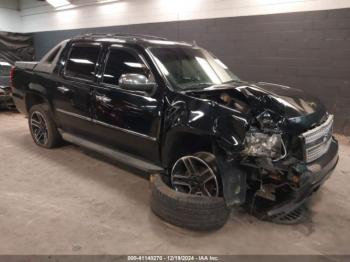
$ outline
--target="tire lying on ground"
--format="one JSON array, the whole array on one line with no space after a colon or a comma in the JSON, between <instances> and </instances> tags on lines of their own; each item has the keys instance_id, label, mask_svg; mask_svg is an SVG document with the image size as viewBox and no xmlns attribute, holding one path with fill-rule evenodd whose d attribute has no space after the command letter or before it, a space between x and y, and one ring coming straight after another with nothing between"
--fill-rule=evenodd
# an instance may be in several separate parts
<instances>
[{"instance_id":1,"label":"tire lying on ground","mask_svg":"<svg viewBox=\"0 0 350 262\"><path fill-rule=\"evenodd\" d=\"M229 216L230 210L226 206L224 199L219 197L210 197L187 194L175 191L165 184L160 175L151 175L151 209L158 217L171 224L188 229L202 231L219 229L225 224Z\"/></svg>"}]
</instances>

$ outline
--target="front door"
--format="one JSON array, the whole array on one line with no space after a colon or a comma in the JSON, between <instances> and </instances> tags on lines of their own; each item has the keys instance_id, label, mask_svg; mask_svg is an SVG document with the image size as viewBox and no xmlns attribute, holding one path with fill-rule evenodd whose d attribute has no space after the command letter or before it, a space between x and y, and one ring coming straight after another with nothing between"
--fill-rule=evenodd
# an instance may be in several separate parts
<instances>
[{"instance_id":1,"label":"front door","mask_svg":"<svg viewBox=\"0 0 350 262\"><path fill-rule=\"evenodd\" d=\"M106 64L101 77L101 83L96 89L93 103L95 110L94 115L95 131L101 143L118 148L120 150L153 162L158 164L159 158L159 146L158 142L161 117L161 102L153 96L152 93L145 93L125 90L121 89L118 84L119 78L124 74L142 74L152 78L152 74L141 55L134 49L117 45L113 45L108 48L105 60Z\"/></svg>"}]
</instances>

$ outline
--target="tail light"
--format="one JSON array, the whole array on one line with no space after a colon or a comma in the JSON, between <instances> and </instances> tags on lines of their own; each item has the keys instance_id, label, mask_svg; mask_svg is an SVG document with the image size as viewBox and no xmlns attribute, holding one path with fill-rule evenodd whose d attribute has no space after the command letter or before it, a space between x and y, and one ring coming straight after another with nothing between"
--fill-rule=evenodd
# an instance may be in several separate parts
<instances>
[{"instance_id":1,"label":"tail light","mask_svg":"<svg viewBox=\"0 0 350 262\"><path fill-rule=\"evenodd\" d=\"M14 84L14 74L15 68L16 67L12 66L10 72L10 83L11 89L13 92Z\"/></svg>"}]
</instances>

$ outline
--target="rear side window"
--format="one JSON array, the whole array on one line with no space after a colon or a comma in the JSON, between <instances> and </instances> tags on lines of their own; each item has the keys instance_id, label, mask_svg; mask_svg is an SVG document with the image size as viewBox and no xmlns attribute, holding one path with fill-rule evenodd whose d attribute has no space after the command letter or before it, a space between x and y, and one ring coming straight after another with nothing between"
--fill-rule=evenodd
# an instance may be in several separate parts
<instances>
[{"instance_id":1,"label":"rear side window","mask_svg":"<svg viewBox=\"0 0 350 262\"><path fill-rule=\"evenodd\" d=\"M146 76L148 75L149 71L145 65L142 60L137 54L136 52L130 49L115 48L111 48L108 57L103 77L103 83L114 85L118 85L119 78L124 74L142 74Z\"/></svg>"},{"instance_id":2,"label":"rear side window","mask_svg":"<svg viewBox=\"0 0 350 262\"><path fill-rule=\"evenodd\" d=\"M65 70L65 76L83 79L92 80L94 79L95 69L97 61L99 56L100 50L100 46L84 46L74 45L71 49L66 65Z\"/></svg>"}]
</instances>

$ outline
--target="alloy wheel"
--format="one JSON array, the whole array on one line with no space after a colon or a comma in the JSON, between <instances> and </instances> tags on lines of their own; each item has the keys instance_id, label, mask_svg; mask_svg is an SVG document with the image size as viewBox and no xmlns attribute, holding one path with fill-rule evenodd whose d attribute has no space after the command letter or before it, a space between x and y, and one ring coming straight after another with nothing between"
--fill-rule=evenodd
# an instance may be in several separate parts
<instances>
[{"instance_id":1,"label":"alloy wheel","mask_svg":"<svg viewBox=\"0 0 350 262\"><path fill-rule=\"evenodd\" d=\"M40 145L46 145L48 141L48 130L46 122L44 117L43 114L37 111L36 111L32 113L30 121L31 130L33 135L33 137L36 143Z\"/></svg>"},{"instance_id":2,"label":"alloy wheel","mask_svg":"<svg viewBox=\"0 0 350 262\"><path fill-rule=\"evenodd\" d=\"M184 156L175 162L171 172L171 181L173 188L177 191L185 193L203 196L214 197L219 197L219 187L217 178L211 166L207 162L200 158L196 156Z\"/></svg>"}]
</instances>

